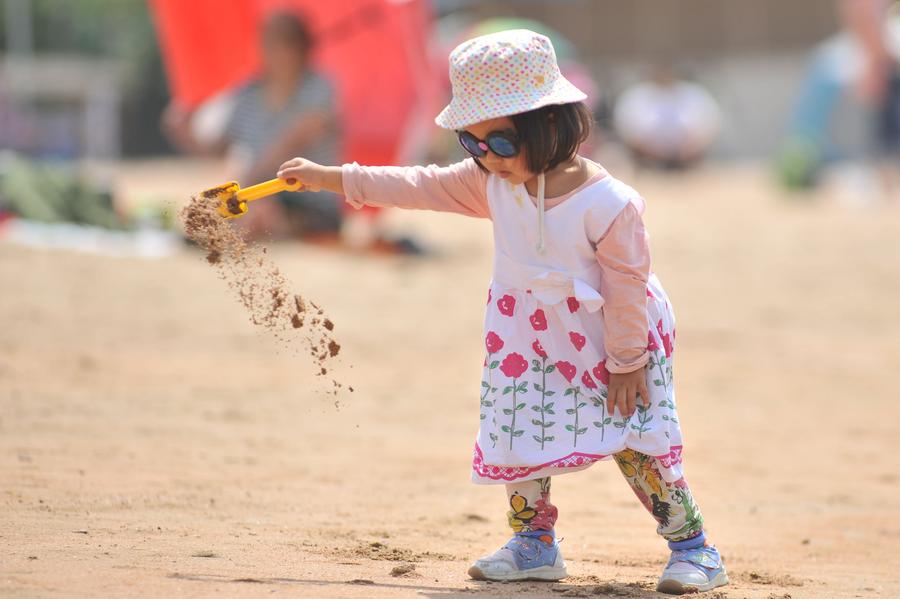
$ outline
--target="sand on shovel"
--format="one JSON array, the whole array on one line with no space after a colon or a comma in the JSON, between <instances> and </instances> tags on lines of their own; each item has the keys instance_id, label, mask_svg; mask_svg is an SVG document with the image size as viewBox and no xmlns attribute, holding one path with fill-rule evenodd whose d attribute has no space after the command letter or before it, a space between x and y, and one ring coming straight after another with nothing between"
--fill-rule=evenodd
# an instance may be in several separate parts
<instances>
[{"instance_id":1,"label":"sand on shovel","mask_svg":"<svg viewBox=\"0 0 900 599\"><path fill-rule=\"evenodd\" d=\"M188 237L207 252L206 261L216 269L219 275L235 293L246 311L251 322L273 335L283 345L289 347L300 338L304 348L317 364L317 375L324 376L329 374L328 361L339 354L341 346L333 337L334 324L315 303L289 291L285 277L269 257L264 246L247 243L236 229L219 214L216 189L192 197L180 214ZM335 396L343 385L332 378L332 392Z\"/></svg>"}]
</instances>

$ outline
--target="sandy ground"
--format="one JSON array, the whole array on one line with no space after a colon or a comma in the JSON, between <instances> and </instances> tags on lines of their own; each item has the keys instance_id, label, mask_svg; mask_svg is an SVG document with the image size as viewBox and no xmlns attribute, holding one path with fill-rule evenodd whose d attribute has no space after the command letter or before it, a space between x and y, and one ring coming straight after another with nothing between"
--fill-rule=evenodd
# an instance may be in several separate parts
<instances>
[{"instance_id":1,"label":"sandy ground","mask_svg":"<svg viewBox=\"0 0 900 599\"><path fill-rule=\"evenodd\" d=\"M490 225L456 216L407 213L393 216L397 228L419 231L440 253L424 260L367 257L297 245L278 245L272 252L296 289L325 306L344 348L338 377L357 389L335 405L310 361L255 331L199 253L189 250L167 259L142 261L0 246L0 595L6 597L145 596L464 597L657 597L652 588L668 554L651 521L610 462L556 480L553 491L571 577L561 584L485 584L466 579L468 561L498 546L508 537L502 488L473 486L468 480L482 355L481 318L490 265ZM680 341L676 373L689 479L734 581L715 598L897 597L900 592L900 473L897 462L900 266L900 208L851 208L834 202L786 201L771 189L762 171L722 167L681 177L640 175L633 181L648 199L655 268L675 303ZM134 180L200 187L217 181L184 174L165 176L154 165L134 167ZM392 576L393 567L414 564L407 575Z\"/></svg>"}]
</instances>

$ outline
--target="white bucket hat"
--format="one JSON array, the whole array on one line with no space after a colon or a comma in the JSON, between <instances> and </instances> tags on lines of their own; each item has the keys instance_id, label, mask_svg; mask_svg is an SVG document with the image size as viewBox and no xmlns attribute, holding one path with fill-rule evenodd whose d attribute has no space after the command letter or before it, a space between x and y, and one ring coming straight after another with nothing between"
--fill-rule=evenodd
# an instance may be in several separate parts
<instances>
[{"instance_id":1,"label":"white bucket hat","mask_svg":"<svg viewBox=\"0 0 900 599\"><path fill-rule=\"evenodd\" d=\"M457 130L485 120L524 112L545 106L583 101L587 96L563 77L557 64L554 48L546 36L524 29L499 32L474 38L457 46L450 55L450 78L452 86L452 101L434 120L442 128Z\"/></svg>"}]
</instances>

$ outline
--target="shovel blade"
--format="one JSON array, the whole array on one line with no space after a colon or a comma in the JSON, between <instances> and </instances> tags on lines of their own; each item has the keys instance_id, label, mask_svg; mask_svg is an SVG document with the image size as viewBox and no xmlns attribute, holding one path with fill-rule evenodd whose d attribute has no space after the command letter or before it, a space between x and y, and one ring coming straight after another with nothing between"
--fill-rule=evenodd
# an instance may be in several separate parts
<instances>
[{"instance_id":1,"label":"shovel blade","mask_svg":"<svg viewBox=\"0 0 900 599\"><path fill-rule=\"evenodd\" d=\"M201 193L201 197L218 202L218 212L225 218L236 218L241 216L248 211L247 202L238 200L237 193L240 189L240 185L235 180L206 190Z\"/></svg>"}]
</instances>

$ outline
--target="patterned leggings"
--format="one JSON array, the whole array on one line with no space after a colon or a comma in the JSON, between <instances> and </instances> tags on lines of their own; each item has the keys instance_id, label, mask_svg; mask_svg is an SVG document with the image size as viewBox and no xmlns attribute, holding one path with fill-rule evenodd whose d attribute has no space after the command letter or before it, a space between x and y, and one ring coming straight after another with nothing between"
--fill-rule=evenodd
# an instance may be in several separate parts
<instances>
[{"instance_id":1,"label":"patterned leggings","mask_svg":"<svg viewBox=\"0 0 900 599\"><path fill-rule=\"evenodd\" d=\"M703 534L703 518L687 484L683 478L673 483L666 482L662 477L652 456L627 449L613 456L620 470L641 502L658 522L657 532L672 544L698 537ZM552 531L558 514L557 508L550 503L550 477L506 485L510 508L508 515L509 524L515 532Z\"/></svg>"}]
</instances>

